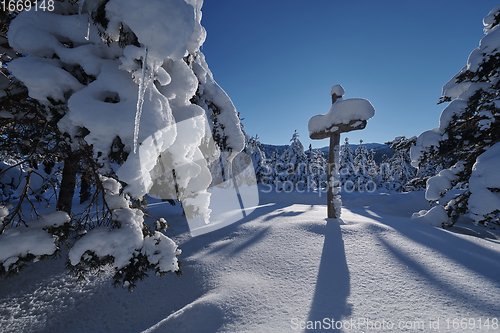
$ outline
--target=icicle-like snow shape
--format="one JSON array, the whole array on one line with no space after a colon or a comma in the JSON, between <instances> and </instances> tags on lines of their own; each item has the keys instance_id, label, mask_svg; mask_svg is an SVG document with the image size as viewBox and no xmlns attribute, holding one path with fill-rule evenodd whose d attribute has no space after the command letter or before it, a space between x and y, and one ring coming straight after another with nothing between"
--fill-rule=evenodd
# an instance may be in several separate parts
<instances>
[{"instance_id":1,"label":"icicle-like snow shape","mask_svg":"<svg viewBox=\"0 0 500 333\"><path fill-rule=\"evenodd\" d=\"M91 19L90 12L88 15L87 30L87 34L85 38L85 40L87 40L88 42L90 34Z\"/></svg>"},{"instance_id":2,"label":"icicle-like snow shape","mask_svg":"<svg viewBox=\"0 0 500 333\"><path fill-rule=\"evenodd\" d=\"M137 153L140 120L146 91L149 84L152 79L153 73L152 75L153 68L150 68L150 72L147 72L147 67L148 49L146 48L144 57L143 62L142 73L142 77L139 83L138 97L136 113L135 119L134 136L134 153Z\"/></svg>"},{"instance_id":3,"label":"icicle-like snow shape","mask_svg":"<svg viewBox=\"0 0 500 333\"><path fill-rule=\"evenodd\" d=\"M153 73L155 68L157 68L157 63L155 62L152 67L148 73L148 78L147 83L148 87L152 82L154 78L154 73ZM150 89L149 92L149 100L152 101L153 97L153 89Z\"/></svg>"},{"instance_id":4,"label":"icicle-like snow shape","mask_svg":"<svg viewBox=\"0 0 500 333\"><path fill-rule=\"evenodd\" d=\"M82 17L83 5L85 2L85 0L78 0L78 28L80 28L80 20Z\"/></svg>"},{"instance_id":5,"label":"icicle-like snow shape","mask_svg":"<svg viewBox=\"0 0 500 333\"><path fill-rule=\"evenodd\" d=\"M80 18L82 12L85 0L80 0L78 1L79 3L78 14Z\"/></svg>"},{"instance_id":6,"label":"icicle-like snow shape","mask_svg":"<svg viewBox=\"0 0 500 333\"><path fill-rule=\"evenodd\" d=\"M78 3L78 28L80 28L80 22L81 16L83 9L83 7L85 0L79 0Z\"/></svg>"}]
</instances>

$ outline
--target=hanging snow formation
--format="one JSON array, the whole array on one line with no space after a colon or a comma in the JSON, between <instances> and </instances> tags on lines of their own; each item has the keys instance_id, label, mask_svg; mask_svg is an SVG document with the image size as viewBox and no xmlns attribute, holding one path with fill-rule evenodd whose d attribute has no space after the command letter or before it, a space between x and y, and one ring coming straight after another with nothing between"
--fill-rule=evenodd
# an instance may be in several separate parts
<instances>
[{"instance_id":1,"label":"hanging snow formation","mask_svg":"<svg viewBox=\"0 0 500 333\"><path fill-rule=\"evenodd\" d=\"M230 99L214 80L200 49L207 35L200 23L202 0L81 0L56 2L53 11L23 11L13 20L8 31L9 43L17 52L28 55L11 61L7 67L28 89L29 96L46 106L50 120L56 120L60 132L68 134L67 141L75 151L90 147L98 164L108 208L111 212L111 225L94 226L73 244L69 256L72 265L84 271L95 258L102 260L111 256L119 280L126 285L134 282L135 276L131 279L121 274L121 269L132 270L138 256L144 259L143 264L159 273L178 270L177 256L180 252L174 242L158 231L145 230L143 212L131 207L130 197L140 199L155 186L163 199L181 199L188 219L198 218L204 227L210 216L210 194L207 190L212 180L208 164L218 158L220 150L211 137L217 119L218 133L231 160L244 148L244 138L235 108ZM64 212L55 217L51 215L38 222L27 223L38 228L13 228L1 235L5 244L13 244L0 260L7 269L29 254L40 256L54 252L57 240L44 229L65 223L69 218ZM122 192L120 182L101 175L114 173L126 185ZM123 164L118 165L111 159L118 148ZM0 220L5 214L5 209L0 209Z\"/></svg>"},{"instance_id":2,"label":"hanging snow formation","mask_svg":"<svg viewBox=\"0 0 500 333\"><path fill-rule=\"evenodd\" d=\"M77 6L66 3L58 3L53 12L34 11L22 12L11 24L8 36L11 46L19 52L31 55L11 62L8 69L28 87L30 96L48 107L60 102L67 102L68 110L58 125L61 131L71 135L76 150L83 128L86 133L84 140L92 146L96 157L106 171L111 167L107 161L114 139L119 138L129 158L115 172L128 185L124 190L136 199L149 192L159 175L153 172L160 154L168 154L169 170L176 169L175 177L182 196L188 198L191 209L208 219L209 194L205 191L211 181L205 159L217 157L217 147L201 144L210 140L213 112L209 105L215 105L219 112L217 120L224 130L228 149L235 154L244 148L244 140L235 108L230 99L214 80L200 49L207 35L200 23L202 0L151 0L146 3L136 0L112 0L106 1L79 1ZM87 33L87 25L78 23L95 19L97 13L104 10L106 21L105 29L94 24ZM124 45L124 31L137 40ZM186 132L179 133L180 123ZM178 199L177 194L168 197ZM195 96L198 102L192 103Z\"/></svg>"}]
</instances>

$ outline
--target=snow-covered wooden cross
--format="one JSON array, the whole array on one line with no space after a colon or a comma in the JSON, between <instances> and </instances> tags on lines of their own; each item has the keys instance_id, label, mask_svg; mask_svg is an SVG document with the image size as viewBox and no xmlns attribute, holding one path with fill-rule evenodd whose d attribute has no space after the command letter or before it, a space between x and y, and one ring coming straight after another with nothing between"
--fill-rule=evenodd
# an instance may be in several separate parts
<instances>
[{"instance_id":1,"label":"snow-covered wooden cross","mask_svg":"<svg viewBox=\"0 0 500 333\"><path fill-rule=\"evenodd\" d=\"M341 85L336 85L331 88L332 106L327 114L311 117L308 124L309 135L311 139L323 139L330 138L327 191L327 200L328 218L340 218L341 199L338 193L340 189L337 185L338 179L340 140L340 134L356 130L360 130L365 128L368 120L374 116L375 110L371 103L367 99L355 98L343 100L342 96L346 93Z\"/></svg>"}]
</instances>

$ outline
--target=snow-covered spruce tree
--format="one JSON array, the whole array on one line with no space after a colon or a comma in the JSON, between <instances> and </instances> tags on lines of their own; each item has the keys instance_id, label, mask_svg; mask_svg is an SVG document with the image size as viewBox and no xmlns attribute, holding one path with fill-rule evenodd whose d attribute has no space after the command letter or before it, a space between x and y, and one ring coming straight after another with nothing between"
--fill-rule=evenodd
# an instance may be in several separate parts
<instances>
[{"instance_id":1,"label":"snow-covered spruce tree","mask_svg":"<svg viewBox=\"0 0 500 333\"><path fill-rule=\"evenodd\" d=\"M291 191L294 187L300 190L304 190L307 185L307 160L302 143L299 141L296 129L292 136L290 145L288 146L280 157L277 164L278 174L278 179L277 186L278 190L282 188L286 191Z\"/></svg>"},{"instance_id":2,"label":"snow-covered spruce tree","mask_svg":"<svg viewBox=\"0 0 500 333\"><path fill-rule=\"evenodd\" d=\"M264 179L264 183L277 185L278 179L278 159L277 155L275 151L272 151L270 156L266 159L267 171L267 172Z\"/></svg>"},{"instance_id":3,"label":"snow-covered spruce tree","mask_svg":"<svg viewBox=\"0 0 500 333\"><path fill-rule=\"evenodd\" d=\"M257 182L260 183L264 182L264 179L269 173L268 167L266 163L266 157L259 140L257 135L253 137L246 135L246 143L245 148L243 151L251 157L253 165L255 169L255 174Z\"/></svg>"},{"instance_id":4,"label":"snow-covered spruce tree","mask_svg":"<svg viewBox=\"0 0 500 333\"><path fill-rule=\"evenodd\" d=\"M308 172L307 183L308 189L316 189L320 190L326 188L326 183L328 162L327 162L322 151L318 149L312 149L312 145L310 144L309 148L306 152L307 160L307 168Z\"/></svg>"},{"instance_id":5,"label":"snow-covered spruce tree","mask_svg":"<svg viewBox=\"0 0 500 333\"><path fill-rule=\"evenodd\" d=\"M222 131L226 148L233 155L243 149L244 140L234 106L221 88L216 84L200 50L206 34L200 23L202 0L154 0L146 2L135 0L55 1L50 11L24 11L11 23L8 35L10 45L18 52L29 55L9 62L8 69L28 87L29 97L45 107L47 120L56 120L57 129L66 136L65 142L73 152L83 151L91 168L99 197L91 202L98 206L98 217L83 213L72 218L62 212L20 225L13 221L5 226L0 238L2 272L11 272L18 262L53 254L63 240L70 243L68 267L80 278L109 264L115 268L114 283L131 287L151 269L158 274L179 271L177 246L159 231L165 227L165 220L161 219L151 229L145 222L143 212L131 205L131 200L140 200L149 192L166 199L181 198L186 214L209 219L209 194L205 191L212 180L207 164L217 158L220 150L211 140L210 126L214 126L213 110L217 109L217 121ZM25 244L15 247L9 245L9 240ZM44 243L28 241L43 238Z\"/></svg>"},{"instance_id":6,"label":"snow-covered spruce tree","mask_svg":"<svg viewBox=\"0 0 500 333\"><path fill-rule=\"evenodd\" d=\"M0 154L2 161L0 165L0 201L3 205L11 207L1 219L0 235L13 225L27 225L27 220L39 216L37 205L50 205L57 195L55 190L60 184L61 162L71 150L57 126L57 122L60 118L53 112L57 107L48 110L36 100L29 97L27 87L20 81L12 75L5 65L12 60L24 56L11 48L8 42L7 34L11 21L18 15L20 11L3 11L0 16L1 20L0 37L0 59L2 63L0 82ZM18 262L13 262L8 272L0 268L0 274L15 275L24 264L26 258L19 258ZM68 208L63 196L58 196L56 206Z\"/></svg>"},{"instance_id":7,"label":"snow-covered spruce tree","mask_svg":"<svg viewBox=\"0 0 500 333\"><path fill-rule=\"evenodd\" d=\"M444 168L442 163L436 160L427 159L425 160L421 160L419 164L417 169L415 169L415 177L408 182L407 181L406 188L407 191L422 191L426 189L427 184L427 180L435 176ZM417 164L412 161L410 165L413 167ZM413 143L415 146L416 140Z\"/></svg>"},{"instance_id":8,"label":"snow-covered spruce tree","mask_svg":"<svg viewBox=\"0 0 500 333\"><path fill-rule=\"evenodd\" d=\"M390 189L391 177L390 170L390 166L389 162L390 158L385 154L383 154L381 164L380 162L379 171L380 182L379 186L386 189Z\"/></svg>"},{"instance_id":9,"label":"snow-covered spruce tree","mask_svg":"<svg viewBox=\"0 0 500 333\"><path fill-rule=\"evenodd\" d=\"M380 168L375 159L376 152L375 149L370 149L368 156L367 167L368 165L368 175L371 179L370 189L375 189L379 187L380 187L381 179L380 172Z\"/></svg>"},{"instance_id":10,"label":"snow-covered spruce tree","mask_svg":"<svg viewBox=\"0 0 500 333\"><path fill-rule=\"evenodd\" d=\"M387 160L389 173L388 182L385 186L387 189L402 192L408 190L407 184L415 178L416 174L416 169L411 165L411 161L409 153L410 149L416 142L417 138L413 137L408 139L404 136L400 136L389 142L385 143L395 150L395 152L393 156Z\"/></svg>"},{"instance_id":11,"label":"snow-covered spruce tree","mask_svg":"<svg viewBox=\"0 0 500 333\"><path fill-rule=\"evenodd\" d=\"M474 223L489 226L500 226L500 143L500 6L496 6L483 20L485 34L478 47L470 54L466 66L443 87L443 95L441 102L452 101L441 113L439 127L421 134L417 139L416 146L411 149L411 155L414 167L431 160L437 165L442 164L445 169L427 181L426 198L432 202L439 201L441 212L446 210L449 220L440 221L443 226L453 225L459 217L469 213ZM466 187L465 191L447 202L441 201L444 194L453 187Z\"/></svg>"},{"instance_id":12,"label":"snow-covered spruce tree","mask_svg":"<svg viewBox=\"0 0 500 333\"><path fill-rule=\"evenodd\" d=\"M365 189L373 190L375 186L372 177L373 174L376 174L376 170L372 170L373 165L369 161L369 156L370 154L366 147L363 144L363 140L360 140L360 144L356 149L354 153L354 159L353 163L351 181L353 182L354 190L361 191L365 191Z\"/></svg>"},{"instance_id":13,"label":"snow-covered spruce tree","mask_svg":"<svg viewBox=\"0 0 500 333\"><path fill-rule=\"evenodd\" d=\"M7 204L15 198L21 202L30 200L29 195L35 193L38 200L44 199L41 195L49 186L55 184L54 171L54 161L64 149L56 136L48 134L55 130L54 122L47 122L42 108L37 101L29 98L27 88L18 80L14 78L4 65L13 59L23 56L10 48L7 38L7 31L11 21L19 12L2 11L0 15L1 22L0 31L0 60L2 64L0 79L0 134L0 153L2 160L0 167L0 202ZM17 205L4 220L8 220L20 214L21 205ZM18 188L22 193L16 193Z\"/></svg>"},{"instance_id":14,"label":"snow-covered spruce tree","mask_svg":"<svg viewBox=\"0 0 500 333\"><path fill-rule=\"evenodd\" d=\"M344 145L342 145L340 152L340 165L339 169L340 179L340 186L342 186L348 191L353 190L354 162L354 154L349 144L349 140L346 136L345 140Z\"/></svg>"}]
</instances>

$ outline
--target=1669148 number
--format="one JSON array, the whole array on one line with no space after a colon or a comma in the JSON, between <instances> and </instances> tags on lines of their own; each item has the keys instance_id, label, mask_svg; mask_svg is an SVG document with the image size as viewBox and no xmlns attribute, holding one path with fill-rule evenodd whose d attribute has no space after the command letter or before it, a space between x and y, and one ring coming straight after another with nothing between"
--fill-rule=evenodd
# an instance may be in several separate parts
<instances>
[{"instance_id":1,"label":"1669148 number","mask_svg":"<svg viewBox=\"0 0 500 333\"><path fill-rule=\"evenodd\" d=\"M37 1L23 0L0 0L0 6L4 12L8 11L9 12L17 12L34 10L35 11L47 11L51 12L55 9L54 6L54 0L41 0Z\"/></svg>"},{"instance_id":2,"label":"1669148 number","mask_svg":"<svg viewBox=\"0 0 500 333\"><path fill-rule=\"evenodd\" d=\"M446 323L447 329L462 330L472 330L476 329L491 330L498 330L500 327L498 318L452 318L454 319L447 318Z\"/></svg>"}]
</instances>

